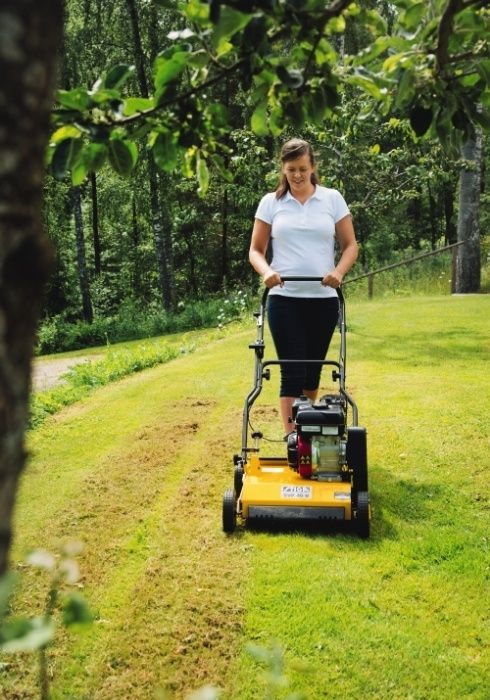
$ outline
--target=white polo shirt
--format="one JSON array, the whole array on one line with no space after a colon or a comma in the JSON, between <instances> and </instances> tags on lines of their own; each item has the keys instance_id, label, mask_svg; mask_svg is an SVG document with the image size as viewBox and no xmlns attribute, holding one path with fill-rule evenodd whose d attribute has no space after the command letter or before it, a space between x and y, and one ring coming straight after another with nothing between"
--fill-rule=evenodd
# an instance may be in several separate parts
<instances>
[{"instance_id":1,"label":"white polo shirt","mask_svg":"<svg viewBox=\"0 0 490 700\"><path fill-rule=\"evenodd\" d=\"M335 268L334 253L335 224L350 213L347 205L341 194L336 190L317 185L314 194L303 204L293 197L289 191L278 201L275 192L266 194L259 203L255 217L270 225L273 250L271 268L282 276L308 276L323 277ZM268 293L294 297L336 297L336 291L330 287L324 287L318 282L286 282L283 287L275 286Z\"/></svg>"}]
</instances>

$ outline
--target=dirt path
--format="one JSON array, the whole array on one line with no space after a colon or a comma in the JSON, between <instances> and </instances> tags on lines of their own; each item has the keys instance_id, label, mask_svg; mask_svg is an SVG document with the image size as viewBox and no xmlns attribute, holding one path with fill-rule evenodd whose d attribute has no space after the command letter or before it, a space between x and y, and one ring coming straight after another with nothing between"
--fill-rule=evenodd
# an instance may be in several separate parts
<instances>
[{"instance_id":1,"label":"dirt path","mask_svg":"<svg viewBox=\"0 0 490 700\"><path fill-rule=\"evenodd\" d=\"M44 391L64 382L64 380L59 378L72 367L82 363L100 359L103 355L92 355L88 356L82 356L69 358L45 360L41 359L35 359L33 369L32 383L34 391Z\"/></svg>"}]
</instances>

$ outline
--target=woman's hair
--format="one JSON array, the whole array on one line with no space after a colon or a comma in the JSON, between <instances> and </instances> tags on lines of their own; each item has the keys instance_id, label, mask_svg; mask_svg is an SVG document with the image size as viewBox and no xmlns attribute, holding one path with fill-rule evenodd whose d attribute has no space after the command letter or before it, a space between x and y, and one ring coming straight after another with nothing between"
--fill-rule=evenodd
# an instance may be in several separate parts
<instances>
[{"instance_id":1,"label":"woman's hair","mask_svg":"<svg viewBox=\"0 0 490 700\"><path fill-rule=\"evenodd\" d=\"M294 138L286 142L282 147L280 155L281 162L283 165L287 162L301 157L308 154L312 166L315 167L315 158L312 147L308 142L301 139ZM290 189L288 181L285 175L281 172L279 184L276 193L276 198L281 200ZM314 185L320 184L315 171L311 175L311 183Z\"/></svg>"}]
</instances>

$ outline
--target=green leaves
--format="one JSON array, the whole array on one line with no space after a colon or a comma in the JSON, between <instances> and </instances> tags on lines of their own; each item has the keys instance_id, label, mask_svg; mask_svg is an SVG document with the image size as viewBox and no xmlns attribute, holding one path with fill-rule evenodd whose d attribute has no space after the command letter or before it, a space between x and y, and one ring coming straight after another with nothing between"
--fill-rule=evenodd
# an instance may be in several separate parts
<instances>
[{"instance_id":1,"label":"green leaves","mask_svg":"<svg viewBox=\"0 0 490 700\"><path fill-rule=\"evenodd\" d=\"M349 84L357 86L367 93L376 100L382 100L382 94L381 89L374 76L370 75L365 72L356 71L354 74L348 76L346 80Z\"/></svg>"},{"instance_id":2,"label":"green leaves","mask_svg":"<svg viewBox=\"0 0 490 700\"><path fill-rule=\"evenodd\" d=\"M51 162L51 171L56 180L63 180L68 170L70 170L82 148L82 141L78 138L67 138L59 142L54 152Z\"/></svg>"},{"instance_id":3,"label":"green leaves","mask_svg":"<svg viewBox=\"0 0 490 700\"><path fill-rule=\"evenodd\" d=\"M212 39L212 45L217 52L218 56L224 53L228 46L230 39L250 22L252 18L252 14L246 14L238 11L228 6L221 8L219 21L213 32Z\"/></svg>"},{"instance_id":4,"label":"green leaves","mask_svg":"<svg viewBox=\"0 0 490 700\"><path fill-rule=\"evenodd\" d=\"M265 136L269 133L267 111L267 102L264 100L257 105L252 115L251 120L251 127L254 133L259 136Z\"/></svg>"},{"instance_id":5,"label":"green leaves","mask_svg":"<svg viewBox=\"0 0 490 700\"><path fill-rule=\"evenodd\" d=\"M69 137L57 142L51 160L51 174L58 180L62 181L70 172L72 184L76 187L82 183L89 172L94 172L100 169L108 157L110 163L116 172L123 176L128 176L132 171L137 161L138 155L136 144L121 137L116 134L106 143L84 143L80 136L76 138ZM57 131L53 136L58 139L73 132L67 127Z\"/></svg>"},{"instance_id":6,"label":"green leaves","mask_svg":"<svg viewBox=\"0 0 490 700\"><path fill-rule=\"evenodd\" d=\"M82 184L86 176L91 172L96 172L102 167L106 160L108 153L108 147L104 144L94 143L90 143L85 145L79 153L71 168L72 185L76 186Z\"/></svg>"},{"instance_id":7,"label":"green leaves","mask_svg":"<svg viewBox=\"0 0 490 700\"><path fill-rule=\"evenodd\" d=\"M154 140L152 148L153 156L158 167L165 172L172 172L175 168L177 164L179 154L175 137L171 132L164 132L158 134Z\"/></svg>"},{"instance_id":8,"label":"green leaves","mask_svg":"<svg viewBox=\"0 0 490 700\"><path fill-rule=\"evenodd\" d=\"M168 57L160 56L155 60L154 69L155 100L158 103L164 95L170 83L179 77L186 66L189 56L188 52L177 50Z\"/></svg>"},{"instance_id":9,"label":"green leaves","mask_svg":"<svg viewBox=\"0 0 490 700\"><path fill-rule=\"evenodd\" d=\"M89 107L91 103L91 99L88 93L87 89L79 87L72 90L58 90L57 95L57 102L63 107L72 110L83 111Z\"/></svg>"},{"instance_id":10,"label":"green leaves","mask_svg":"<svg viewBox=\"0 0 490 700\"><path fill-rule=\"evenodd\" d=\"M432 108L428 108L421 105L416 105L412 110L410 114L410 123L416 135L421 136L427 132L432 122L433 116L433 112Z\"/></svg>"},{"instance_id":11,"label":"green leaves","mask_svg":"<svg viewBox=\"0 0 490 700\"><path fill-rule=\"evenodd\" d=\"M65 627L69 627L73 625L86 624L93 622L95 618L84 597L75 592L66 597L63 608L63 623Z\"/></svg>"},{"instance_id":12,"label":"green leaves","mask_svg":"<svg viewBox=\"0 0 490 700\"><path fill-rule=\"evenodd\" d=\"M52 619L41 616L37 616L30 619L22 618L10 621L4 624L0 633L0 649L5 653L30 652L36 651L46 646L53 640L55 631L55 625Z\"/></svg>"},{"instance_id":13,"label":"green leaves","mask_svg":"<svg viewBox=\"0 0 490 700\"><path fill-rule=\"evenodd\" d=\"M203 197L206 193L208 189L209 185L209 179L210 179L208 166L203 154L201 151L198 151L196 155L196 172L199 185L198 192L199 196Z\"/></svg>"},{"instance_id":14,"label":"green leaves","mask_svg":"<svg viewBox=\"0 0 490 700\"><path fill-rule=\"evenodd\" d=\"M423 136L433 124L441 137L459 124L488 123L490 64L488 57L489 13L469 5L454 15L451 36L444 50L450 57L441 69L438 45L443 0L430 6L422 0L398 0L378 11L355 1L326 21L325 3L320 0L289 0L283 4L272 0L243 1L161 0L159 4L180 11L185 23L166 34L172 44L158 55L153 66L153 95L149 97L122 94L134 74L134 66L121 62L109 68L89 90L82 88L58 92L57 128L51 141L52 171L59 180L70 170L73 183L79 184L88 173L108 161L118 174L129 176L137 160L136 142L151 133L150 145L157 165L166 172L173 172L181 156L198 178L201 192L207 190L208 166L224 141L232 117L220 107L213 93L220 84L238 82L252 111L250 127L258 137L279 136L287 126L298 129L309 123L319 124L338 110L341 96L361 95L362 104L355 118L362 119L378 114L409 119L415 135ZM363 48L340 61L329 35L345 33L348 26ZM202 155L203 165L197 165L196 152L184 154L195 147ZM469 105L484 104L481 113ZM97 143L105 148L88 146Z\"/></svg>"},{"instance_id":15,"label":"green leaves","mask_svg":"<svg viewBox=\"0 0 490 700\"><path fill-rule=\"evenodd\" d=\"M155 106L154 99L152 98L133 97L129 97L124 100L122 107L122 114L125 116L132 116L139 113L141 114L151 109Z\"/></svg>"},{"instance_id":16,"label":"green leaves","mask_svg":"<svg viewBox=\"0 0 490 700\"><path fill-rule=\"evenodd\" d=\"M427 11L427 3L425 0L421 0L413 3L399 16L399 22L406 30L413 30L419 27Z\"/></svg>"},{"instance_id":17,"label":"green leaves","mask_svg":"<svg viewBox=\"0 0 490 700\"><path fill-rule=\"evenodd\" d=\"M303 73L299 70L293 69L289 69L282 65L279 65L276 70L278 76L282 83L288 87L294 89L296 89L302 86L304 82Z\"/></svg>"},{"instance_id":18,"label":"green leaves","mask_svg":"<svg viewBox=\"0 0 490 700\"><path fill-rule=\"evenodd\" d=\"M103 84L106 89L119 89L129 78L135 71L135 65L119 64L109 69L107 73Z\"/></svg>"},{"instance_id":19,"label":"green leaves","mask_svg":"<svg viewBox=\"0 0 490 700\"><path fill-rule=\"evenodd\" d=\"M109 161L116 172L123 176L129 176L137 161L138 155L136 144L134 142L125 140L122 138L111 138L108 144L108 153Z\"/></svg>"}]
</instances>

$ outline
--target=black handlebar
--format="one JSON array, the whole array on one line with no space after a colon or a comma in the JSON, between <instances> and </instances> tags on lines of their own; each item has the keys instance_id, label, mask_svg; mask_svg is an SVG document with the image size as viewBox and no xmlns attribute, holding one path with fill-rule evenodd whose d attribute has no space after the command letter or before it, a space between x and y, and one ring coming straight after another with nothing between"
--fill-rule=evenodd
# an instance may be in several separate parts
<instances>
[{"instance_id":1,"label":"black handlebar","mask_svg":"<svg viewBox=\"0 0 490 700\"><path fill-rule=\"evenodd\" d=\"M311 276L281 276L281 280L284 282L292 281L307 282L321 282L323 279L323 277ZM345 303L344 302L343 292L342 291L341 286L337 287L339 288L334 288L339 298L341 304ZM265 303L270 290L268 287L264 291L262 298L262 305L265 306Z\"/></svg>"}]
</instances>

